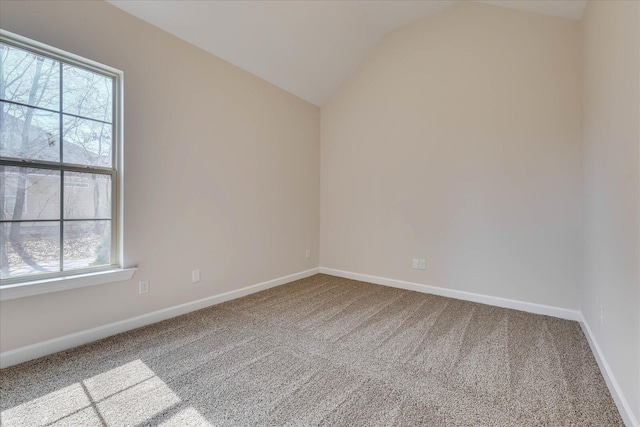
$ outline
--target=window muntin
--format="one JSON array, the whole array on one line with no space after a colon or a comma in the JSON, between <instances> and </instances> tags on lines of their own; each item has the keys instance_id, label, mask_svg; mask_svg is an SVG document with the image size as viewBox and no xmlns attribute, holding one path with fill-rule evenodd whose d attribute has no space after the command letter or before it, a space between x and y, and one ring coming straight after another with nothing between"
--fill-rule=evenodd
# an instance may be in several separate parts
<instances>
[{"instance_id":1,"label":"window muntin","mask_svg":"<svg viewBox=\"0 0 640 427\"><path fill-rule=\"evenodd\" d=\"M117 136L119 74L46 50L2 37L0 41L0 100L2 115L0 119L0 207L0 277L4 284L118 267L118 201Z\"/></svg>"}]
</instances>

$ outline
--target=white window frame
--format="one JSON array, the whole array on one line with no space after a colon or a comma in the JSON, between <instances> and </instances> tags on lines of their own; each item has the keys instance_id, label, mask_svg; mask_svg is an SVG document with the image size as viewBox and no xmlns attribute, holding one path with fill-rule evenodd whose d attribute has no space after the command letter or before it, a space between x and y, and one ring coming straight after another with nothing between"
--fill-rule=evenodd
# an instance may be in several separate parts
<instances>
[{"instance_id":1,"label":"white window frame","mask_svg":"<svg viewBox=\"0 0 640 427\"><path fill-rule=\"evenodd\" d=\"M112 143L113 167L112 179L111 250L111 264L99 267L16 277L2 280L0 284L0 301L47 293L131 279L137 268L124 268L123 239L123 135L123 97L124 77L122 71L16 34L0 29L0 41L7 44L68 64L109 76L114 78L113 105L113 139ZM48 163L38 161L33 163L26 161L20 166L27 167ZM53 163L50 165L62 167ZM85 172L91 172L89 167Z\"/></svg>"}]
</instances>

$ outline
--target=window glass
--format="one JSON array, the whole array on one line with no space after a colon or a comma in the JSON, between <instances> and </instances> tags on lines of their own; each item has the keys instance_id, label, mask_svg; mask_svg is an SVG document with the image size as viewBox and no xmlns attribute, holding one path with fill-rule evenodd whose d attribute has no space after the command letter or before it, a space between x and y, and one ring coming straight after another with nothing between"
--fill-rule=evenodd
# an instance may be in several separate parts
<instances>
[{"instance_id":1,"label":"window glass","mask_svg":"<svg viewBox=\"0 0 640 427\"><path fill-rule=\"evenodd\" d=\"M63 146L64 163L70 163L104 167L111 167L112 163L112 125L105 123L81 118L74 116L63 116Z\"/></svg>"},{"instance_id":2,"label":"window glass","mask_svg":"<svg viewBox=\"0 0 640 427\"><path fill-rule=\"evenodd\" d=\"M0 156L30 160L41 160L55 162L60 162L59 125L59 113L39 109L0 101L2 112L0 119Z\"/></svg>"},{"instance_id":3,"label":"window glass","mask_svg":"<svg viewBox=\"0 0 640 427\"><path fill-rule=\"evenodd\" d=\"M11 282L26 280L45 275L54 276L73 270L90 270L113 264L116 257L111 248L118 246L116 228L118 218L114 218L113 200L117 193L115 185L117 176L114 129L116 125L114 94L118 80L116 76L91 64L78 63L77 59L70 60L52 49L50 53L22 42L5 40L4 34L0 43L0 205L0 277Z\"/></svg>"},{"instance_id":4,"label":"window glass","mask_svg":"<svg viewBox=\"0 0 640 427\"><path fill-rule=\"evenodd\" d=\"M10 45L0 44L0 65L2 69L2 80L3 84L0 90L0 97L13 102L56 111L60 110L60 62L50 59Z\"/></svg>"}]
</instances>

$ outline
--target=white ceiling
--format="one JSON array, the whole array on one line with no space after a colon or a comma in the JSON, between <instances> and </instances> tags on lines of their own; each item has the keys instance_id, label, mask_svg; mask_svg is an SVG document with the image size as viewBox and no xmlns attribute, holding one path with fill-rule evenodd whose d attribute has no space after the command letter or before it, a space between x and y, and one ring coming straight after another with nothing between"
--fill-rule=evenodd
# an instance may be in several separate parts
<instances>
[{"instance_id":1,"label":"white ceiling","mask_svg":"<svg viewBox=\"0 0 640 427\"><path fill-rule=\"evenodd\" d=\"M393 30L425 17L453 4L459 0L408 1L404 0L380 1L213 1L191 0L106 0L111 4L223 59L265 80L318 106L323 105L384 35ZM482 0L483 3L580 20L587 0Z\"/></svg>"}]
</instances>

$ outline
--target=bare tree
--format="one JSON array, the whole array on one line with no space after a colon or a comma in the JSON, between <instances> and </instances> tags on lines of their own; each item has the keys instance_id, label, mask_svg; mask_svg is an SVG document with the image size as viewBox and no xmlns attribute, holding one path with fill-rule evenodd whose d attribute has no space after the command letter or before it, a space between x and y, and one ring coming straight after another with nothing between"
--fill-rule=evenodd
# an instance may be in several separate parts
<instances>
[{"instance_id":1,"label":"bare tree","mask_svg":"<svg viewBox=\"0 0 640 427\"><path fill-rule=\"evenodd\" d=\"M25 93L20 91L26 73L34 65L34 75L28 92L27 105L37 105L42 102L47 87L54 71L54 63L51 63L47 70L43 73L44 58L24 55L11 69L9 73L4 74L4 68L7 63L8 49L3 49L7 52L3 56L3 65L0 69L0 98L6 99L7 95L6 90L18 81L18 86L13 89L13 98ZM4 226L1 232L2 241L10 243L15 253L28 265L39 272L44 270L24 247L20 238L21 222L11 222L8 237ZM17 173L15 201L11 218L20 221L23 217L27 184L27 168L15 168ZM27 151L30 142L31 128L35 109L27 108L20 133L21 145L21 152ZM0 257L3 267L9 265L6 244L3 244ZM8 110L2 114L1 119L2 128L6 130ZM9 177L8 167L3 166L0 172L5 180ZM0 198L4 204L8 197L4 184ZM2 219L6 219L5 206L2 206ZM26 58L30 58L30 62L25 65ZM11 75L17 71L17 75Z\"/></svg>"},{"instance_id":2,"label":"bare tree","mask_svg":"<svg viewBox=\"0 0 640 427\"><path fill-rule=\"evenodd\" d=\"M37 271L44 271L24 248L20 238L20 234L21 222L12 222L9 234L9 240L14 250L25 263ZM17 184L15 204L12 219L17 220L22 219L25 201L27 174L25 169L20 168ZM35 105L43 62L43 58L39 57L36 60L35 74L29 96L29 105ZM22 135L22 147L28 145L31 125L34 109L28 109L24 121Z\"/></svg>"}]
</instances>

